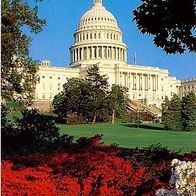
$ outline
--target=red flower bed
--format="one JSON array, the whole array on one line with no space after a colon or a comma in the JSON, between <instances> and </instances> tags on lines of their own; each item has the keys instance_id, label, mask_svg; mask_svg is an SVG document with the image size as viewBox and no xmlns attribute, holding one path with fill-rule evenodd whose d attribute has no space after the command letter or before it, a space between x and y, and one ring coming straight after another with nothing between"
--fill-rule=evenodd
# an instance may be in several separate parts
<instances>
[{"instance_id":1,"label":"red flower bed","mask_svg":"<svg viewBox=\"0 0 196 196\"><path fill-rule=\"evenodd\" d=\"M133 163L130 158L125 158L115 146L103 146L100 142L101 137L95 136L94 138L88 139L83 138L75 145L65 152L56 152L49 154L42 154L38 153L27 156L20 156L10 157L2 162L2 195L10 196L37 195L43 195L47 196L62 195L74 196L81 195L102 195L106 196L135 195L155 195L155 191L161 188L168 188L168 182L170 174L170 160L161 160L153 166L151 166L139 163L137 167L136 160ZM164 174L169 177L165 178Z\"/></svg>"}]
</instances>

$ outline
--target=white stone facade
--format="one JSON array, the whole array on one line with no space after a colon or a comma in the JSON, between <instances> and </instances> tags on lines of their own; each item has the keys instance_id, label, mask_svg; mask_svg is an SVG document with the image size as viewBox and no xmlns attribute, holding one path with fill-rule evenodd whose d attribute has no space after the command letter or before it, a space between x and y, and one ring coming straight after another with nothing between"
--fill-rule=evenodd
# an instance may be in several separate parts
<instances>
[{"instance_id":1,"label":"white stone facade","mask_svg":"<svg viewBox=\"0 0 196 196\"><path fill-rule=\"evenodd\" d=\"M191 92L194 92L196 96L196 78L189 78L191 79L184 80L183 79L181 83L182 85L180 89L180 92L181 96L184 96Z\"/></svg>"},{"instance_id":2,"label":"white stone facade","mask_svg":"<svg viewBox=\"0 0 196 196\"><path fill-rule=\"evenodd\" d=\"M70 48L70 64L69 68L61 68L53 67L49 61L42 61L38 74L40 79L36 87L36 96L35 94L36 101L43 100L52 101L53 97L61 91L65 82L67 81L67 78L76 77L85 77L87 68L96 63L99 67L101 74L105 74L108 76L110 85L115 84L126 86L129 90L129 98L139 100L149 105L155 105L159 107L166 96L171 98L173 94L179 94L179 89L181 85L181 82L175 78L169 76L168 70L161 69L157 67L142 66L136 65L129 65L127 62L127 47L123 40L122 33L114 16L108 11L104 7L101 0L94 0L93 5L90 10L83 15L81 19L77 30L74 36L74 43Z\"/></svg>"}]
</instances>

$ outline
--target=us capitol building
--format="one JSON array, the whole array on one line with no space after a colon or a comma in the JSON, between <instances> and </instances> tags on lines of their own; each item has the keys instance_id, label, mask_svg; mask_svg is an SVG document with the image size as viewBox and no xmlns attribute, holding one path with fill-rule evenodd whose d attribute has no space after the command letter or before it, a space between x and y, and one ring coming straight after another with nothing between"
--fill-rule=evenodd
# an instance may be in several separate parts
<instances>
[{"instance_id":1,"label":"us capitol building","mask_svg":"<svg viewBox=\"0 0 196 196\"><path fill-rule=\"evenodd\" d=\"M67 80L68 78L77 77L85 77L88 67L96 63L99 67L100 74L106 74L110 85L115 84L121 85L127 87L129 90L129 99L139 101L147 105L152 105L158 107L160 107L166 96L171 98L173 94L179 94L179 90L181 86L181 81L176 79L175 77L169 77L169 73L168 70L162 69L155 67L131 65L127 63L127 47L123 40L122 32L115 18L103 5L101 0L94 0L93 4L90 10L85 13L81 18L78 28L74 35L74 42L70 49L70 64L68 68L63 68L53 67L50 61L45 60L40 63L38 74L40 79L36 86L35 99L38 108L45 103L51 103L54 96L63 90L63 85Z\"/></svg>"}]
</instances>

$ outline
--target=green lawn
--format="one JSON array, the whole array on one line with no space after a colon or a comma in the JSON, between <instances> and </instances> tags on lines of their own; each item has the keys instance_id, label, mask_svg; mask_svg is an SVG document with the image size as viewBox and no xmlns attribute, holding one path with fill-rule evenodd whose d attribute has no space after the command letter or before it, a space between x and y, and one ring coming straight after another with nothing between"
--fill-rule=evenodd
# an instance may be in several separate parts
<instances>
[{"instance_id":1,"label":"green lawn","mask_svg":"<svg viewBox=\"0 0 196 196\"><path fill-rule=\"evenodd\" d=\"M163 146L168 146L168 148L177 151L181 150L181 153L188 152L196 150L196 132L171 131L167 131L163 130L161 126L156 126L150 125L143 128L133 128L130 124L122 123L118 123L113 125L111 124L107 124L85 125L58 125L60 129L61 133L66 134L73 136L77 139L82 136L93 136L96 134L103 134L103 139L105 144L115 143L124 148L130 148L141 147L139 148L150 146L151 144L155 144L159 143Z\"/></svg>"}]
</instances>

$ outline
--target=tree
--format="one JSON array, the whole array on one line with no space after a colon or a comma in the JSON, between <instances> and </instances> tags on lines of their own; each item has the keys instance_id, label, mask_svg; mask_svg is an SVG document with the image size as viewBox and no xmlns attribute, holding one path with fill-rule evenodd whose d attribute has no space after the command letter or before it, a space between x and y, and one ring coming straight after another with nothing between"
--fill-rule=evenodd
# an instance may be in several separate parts
<instances>
[{"instance_id":1,"label":"tree","mask_svg":"<svg viewBox=\"0 0 196 196\"><path fill-rule=\"evenodd\" d=\"M64 97L64 93L63 91L58 94L54 96L53 103L52 102L53 108L53 112L56 114L62 119L66 117L68 110L67 103L68 105L67 101L68 102L65 96Z\"/></svg>"},{"instance_id":2,"label":"tree","mask_svg":"<svg viewBox=\"0 0 196 196\"><path fill-rule=\"evenodd\" d=\"M196 8L196 0L142 0L143 4L139 6L136 10L133 11L134 17L135 22L136 20L137 27L141 33L146 34L150 34L154 36L154 43L157 47L161 47L165 51L168 53L182 53L186 51L192 52L196 52L196 37L194 36L195 32Z\"/></svg>"},{"instance_id":3,"label":"tree","mask_svg":"<svg viewBox=\"0 0 196 196\"><path fill-rule=\"evenodd\" d=\"M108 77L107 79L106 75L101 75L99 72L99 67L96 65L92 65L87 71L86 81L90 84L91 97L90 108L92 109L91 112L93 116L93 120L92 123L93 125L96 121L97 117L101 117L103 114L107 116L107 112L108 112L105 108L107 107L106 100L106 98L108 90L109 85L108 84Z\"/></svg>"},{"instance_id":4,"label":"tree","mask_svg":"<svg viewBox=\"0 0 196 196\"><path fill-rule=\"evenodd\" d=\"M176 95L174 94L170 102L166 99L164 104L166 109L166 110L163 111L162 118L164 124L166 129L176 130L178 131L183 130L182 121L181 119L182 103L181 99Z\"/></svg>"},{"instance_id":5,"label":"tree","mask_svg":"<svg viewBox=\"0 0 196 196\"><path fill-rule=\"evenodd\" d=\"M107 98L109 110L110 110L110 114L112 115L112 125L114 122L115 116L117 117L121 117L126 111L126 106L128 98L127 91L128 93L128 89L125 87L124 87L117 85L113 84L115 85L112 85L111 90Z\"/></svg>"},{"instance_id":6,"label":"tree","mask_svg":"<svg viewBox=\"0 0 196 196\"><path fill-rule=\"evenodd\" d=\"M170 105L170 101L166 95L164 102L162 104L162 122L164 123L165 129L169 129L170 125L169 118L170 118L170 114L169 109L168 109Z\"/></svg>"},{"instance_id":7,"label":"tree","mask_svg":"<svg viewBox=\"0 0 196 196\"><path fill-rule=\"evenodd\" d=\"M24 27L28 27L32 33L39 33L42 29L43 25L45 24L45 20L38 19L38 9L36 5L33 9L30 7L27 0L2 0L2 11L1 36L2 42L1 65L1 73L2 81L1 79L2 91L2 96L3 100L7 101L14 100L26 103L30 103L34 96L34 90L36 82L36 73L37 69L36 62L29 58L29 46L31 41L30 37L25 34L23 30Z\"/></svg>"},{"instance_id":8,"label":"tree","mask_svg":"<svg viewBox=\"0 0 196 196\"><path fill-rule=\"evenodd\" d=\"M193 92L191 93L186 96L182 98L182 122L184 129L184 130L189 131L196 129L196 97L194 93Z\"/></svg>"},{"instance_id":9,"label":"tree","mask_svg":"<svg viewBox=\"0 0 196 196\"><path fill-rule=\"evenodd\" d=\"M92 102L91 101L91 93L89 89L91 89L90 84L86 81L84 79L76 78L70 78L72 79L68 79L67 83L65 83L63 87L63 91L54 97L53 104L54 108L54 112L60 116L58 117L65 118L66 118L68 113L75 113L85 119L87 119L89 117L88 112L88 103Z\"/></svg>"}]
</instances>

